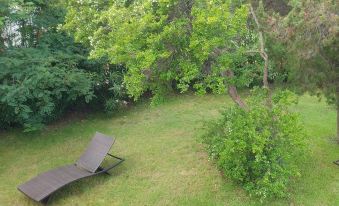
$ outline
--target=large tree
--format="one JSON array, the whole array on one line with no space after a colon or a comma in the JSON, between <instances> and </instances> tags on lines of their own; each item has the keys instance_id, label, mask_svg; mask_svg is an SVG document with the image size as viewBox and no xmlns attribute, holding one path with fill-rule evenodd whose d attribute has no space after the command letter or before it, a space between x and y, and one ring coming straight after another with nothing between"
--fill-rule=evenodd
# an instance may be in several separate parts
<instances>
[{"instance_id":1,"label":"large tree","mask_svg":"<svg viewBox=\"0 0 339 206\"><path fill-rule=\"evenodd\" d=\"M69 0L68 12L64 28L73 33L77 40L91 47L91 58L107 57L112 64L122 64L129 68L124 80L130 95L137 99L147 90L151 90L154 95L153 102L159 101L164 94L175 85L181 92L185 92L192 86L198 94L203 94L209 91L216 93L222 93L227 91L238 105L244 108L246 107L237 92L236 88L250 85L255 75L260 74L257 70L262 61L258 54L247 53L248 49L257 41L257 37L248 28L249 7L236 1L178 0L143 1L139 0L131 1L111 1L107 2L81 1Z\"/></svg>"},{"instance_id":2,"label":"large tree","mask_svg":"<svg viewBox=\"0 0 339 206\"><path fill-rule=\"evenodd\" d=\"M338 38L339 32L338 21L339 23L338 5L335 1L329 0L315 1L317 0L290 0L290 10L288 14L283 16L277 15L267 12L262 17L262 21L265 21L265 32L283 45L284 52L288 53L284 59L285 69L289 74L288 79L290 84L300 92L304 92L308 91L312 94L318 94L325 95L329 103L334 104L337 109L337 138L339 144L339 79L338 54L339 42ZM278 55L275 60L280 61Z\"/></svg>"}]
</instances>

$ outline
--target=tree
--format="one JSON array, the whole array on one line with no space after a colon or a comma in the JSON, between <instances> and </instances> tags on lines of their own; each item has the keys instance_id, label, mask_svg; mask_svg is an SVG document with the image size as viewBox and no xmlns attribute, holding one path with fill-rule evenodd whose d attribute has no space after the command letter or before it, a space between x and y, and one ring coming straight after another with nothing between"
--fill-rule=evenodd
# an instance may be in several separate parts
<instances>
[{"instance_id":1,"label":"tree","mask_svg":"<svg viewBox=\"0 0 339 206\"><path fill-rule=\"evenodd\" d=\"M161 101L164 94L171 89L173 84L183 93L191 87L199 94L203 94L209 91L216 93L222 93L228 91L234 101L241 107L246 107L237 92L236 87L242 87L250 85L257 74L261 74L257 67L263 63L259 56L247 53L248 48L256 43L256 37L247 27L248 13L249 6L229 1L186 0L154 1L117 1L96 3L92 1L77 1L73 0L68 3L68 11L64 28L74 34L76 40L91 47L91 58L107 57L112 64L123 64L128 69L124 79L128 92L134 99L138 99L145 91L150 90L154 94L153 102Z\"/></svg>"},{"instance_id":2,"label":"tree","mask_svg":"<svg viewBox=\"0 0 339 206\"><path fill-rule=\"evenodd\" d=\"M150 90L154 94L152 103L156 103L162 100L163 94L174 87L182 92L193 88L196 93L203 94L207 92L220 93L228 92L234 101L236 105L222 113L225 118L212 125L206 137L210 143L210 148L220 148L219 164L224 170L225 174L244 185L246 189L263 198L284 196L290 178L298 174L290 160L294 160L298 150L301 148L303 135L296 115L288 113L288 102L289 98L286 92L271 96L268 83L269 69L268 55L265 48L265 40L262 28L252 7L239 1L225 0L196 0L120 1L100 2L71 0L68 5L68 12L64 29L74 34L76 40L85 44L91 48L91 58L98 58L107 57L112 64L121 64L126 66L127 70L124 80L130 95L136 100L146 91ZM237 93L237 87L248 87L259 77L266 89L252 95L253 101L243 101ZM250 9L255 22L249 21ZM249 28L256 28L254 32Z\"/></svg>"},{"instance_id":3,"label":"tree","mask_svg":"<svg viewBox=\"0 0 339 206\"><path fill-rule=\"evenodd\" d=\"M86 59L83 51L75 45L71 38L57 31L57 25L63 21L62 7L59 1L16 1L9 1L0 7L3 14L2 49L0 56L0 124L2 129L14 125L24 126L25 130L28 131L41 128L43 124L52 120L60 116L69 106L82 99L88 101L92 99L93 95L93 82L88 73L78 68L78 64Z\"/></svg>"},{"instance_id":4,"label":"tree","mask_svg":"<svg viewBox=\"0 0 339 206\"><path fill-rule=\"evenodd\" d=\"M1 0L0 9L0 86L0 129L16 126L23 126L26 131L40 129L44 124L61 116L69 109L81 109L90 103L92 108L106 109L115 111L122 103L126 99L125 90L122 83L124 68L120 66L109 65L105 59L100 59L96 61L89 61L87 57L89 52L83 45L74 42L73 38L57 28L63 23L65 15L65 0L33 0L29 1L17 0Z\"/></svg>"},{"instance_id":5,"label":"tree","mask_svg":"<svg viewBox=\"0 0 339 206\"><path fill-rule=\"evenodd\" d=\"M319 1L307 0L298 1L292 0L290 4L292 8L288 15L284 16L264 14L263 18L266 22L268 26L265 32L281 42L285 46L286 50L289 54L286 60L288 63L285 69L289 72L289 83L291 83L301 92L309 91L312 94L324 94L329 103L336 105L337 111L337 138L339 144L339 83L338 50L339 46L338 33L339 35L338 24L339 19L338 12L338 5L334 2L330 0Z\"/></svg>"}]
</instances>

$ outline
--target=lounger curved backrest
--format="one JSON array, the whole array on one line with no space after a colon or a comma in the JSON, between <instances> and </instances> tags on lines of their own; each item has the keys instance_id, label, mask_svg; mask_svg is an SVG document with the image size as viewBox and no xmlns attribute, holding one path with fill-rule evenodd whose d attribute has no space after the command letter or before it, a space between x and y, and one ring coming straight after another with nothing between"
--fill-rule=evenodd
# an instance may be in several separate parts
<instances>
[{"instance_id":1,"label":"lounger curved backrest","mask_svg":"<svg viewBox=\"0 0 339 206\"><path fill-rule=\"evenodd\" d=\"M50 196L56 191L68 184L83 178L103 173L108 173L108 171L118 165L124 161L124 159L114 156L108 153L110 149L114 142L114 138L112 138L98 132L97 132L90 143L85 151L81 156L76 162L75 164L63 166L43 173L35 177L19 186L17 189L32 199L43 204L47 204ZM120 160L107 168L100 167L101 164L106 156L107 155Z\"/></svg>"},{"instance_id":2,"label":"lounger curved backrest","mask_svg":"<svg viewBox=\"0 0 339 206\"><path fill-rule=\"evenodd\" d=\"M115 139L98 132L96 132L95 136L89 144L86 150L76 162L75 165L84 169L85 169L90 172L94 173L99 167L109 151L113 144L115 140Z\"/></svg>"}]
</instances>

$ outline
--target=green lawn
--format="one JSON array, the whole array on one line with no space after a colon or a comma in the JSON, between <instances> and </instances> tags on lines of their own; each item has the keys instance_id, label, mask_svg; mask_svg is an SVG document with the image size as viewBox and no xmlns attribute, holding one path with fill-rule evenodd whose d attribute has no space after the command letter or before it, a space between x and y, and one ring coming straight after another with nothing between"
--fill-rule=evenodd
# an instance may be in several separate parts
<instances>
[{"instance_id":1,"label":"green lawn","mask_svg":"<svg viewBox=\"0 0 339 206\"><path fill-rule=\"evenodd\" d=\"M66 164L74 162L87 145L96 130L118 138L111 153L127 158L125 162L113 171L111 176L104 175L82 180L64 188L51 198L51 205L160 205L261 205L258 201L247 196L241 188L233 184L219 173L213 162L209 160L204 148L199 142L196 135L203 120L217 118L219 109L232 103L227 96L215 96L209 95L202 97L187 95L172 98L167 103L151 109L147 103L141 103L125 112L110 118L100 115L92 115L81 118L72 118L61 123L57 123L36 134L25 134L18 131L5 132L0 134L0 205L36 205L17 190L16 186L41 172ZM320 103L314 98L305 95L294 109L300 111L308 131L309 139L310 156L303 166L303 177L294 183L291 188L292 195L289 199L277 200L265 203L269 205L339 205L339 167L334 165L332 161L339 158L339 146L335 144L333 137L335 133L335 110L324 103Z\"/></svg>"}]
</instances>

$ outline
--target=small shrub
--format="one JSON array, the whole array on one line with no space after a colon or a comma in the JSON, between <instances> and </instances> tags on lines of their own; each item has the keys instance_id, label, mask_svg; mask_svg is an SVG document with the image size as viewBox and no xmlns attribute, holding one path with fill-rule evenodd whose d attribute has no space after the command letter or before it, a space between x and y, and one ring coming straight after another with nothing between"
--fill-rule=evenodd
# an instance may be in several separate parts
<instances>
[{"instance_id":1,"label":"small shrub","mask_svg":"<svg viewBox=\"0 0 339 206\"><path fill-rule=\"evenodd\" d=\"M222 116L218 121L207 123L207 131L203 134L203 139L207 146L209 154L216 160L219 167L226 176L239 183L252 195L259 197L262 200L273 197L284 197L288 194L287 188L291 178L301 175L298 168L298 160L304 153L304 128L300 121L298 114L290 112L287 107L296 100L289 91L279 92L272 96L272 107L268 107L266 104L267 95L259 90L254 90L247 103L250 111L246 111L237 106L234 106L223 111Z\"/></svg>"},{"instance_id":2,"label":"small shrub","mask_svg":"<svg viewBox=\"0 0 339 206\"><path fill-rule=\"evenodd\" d=\"M105 106L105 110L108 114L112 114L116 111L121 107L120 101L117 99L111 98L107 100L106 99Z\"/></svg>"},{"instance_id":3,"label":"small shrub","mask_svg":"<svg viewBox=\"0 0 339 206\"><path fill-rule=\"evenodd\" d=\"M120 110L126 103L130 101L130 99L127 94L126 88L124 82L125 67L118 65L110 65L109 69L106 68L105 72L101 72L101 70L96 71L97 74L95 80L95 94L97 97L98 104L104 106L104 110L107 114L111 115Z\"/></svg>"}]
</instances>

